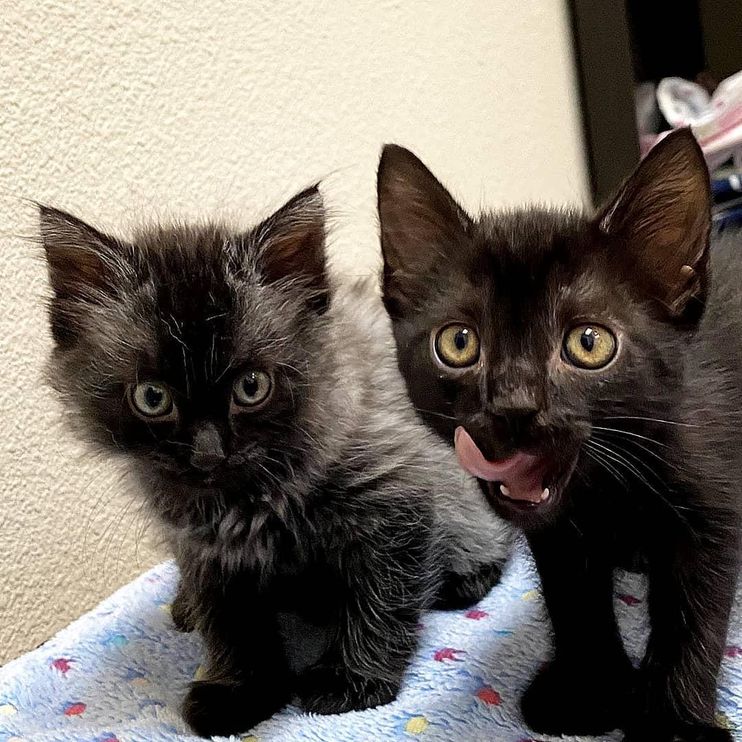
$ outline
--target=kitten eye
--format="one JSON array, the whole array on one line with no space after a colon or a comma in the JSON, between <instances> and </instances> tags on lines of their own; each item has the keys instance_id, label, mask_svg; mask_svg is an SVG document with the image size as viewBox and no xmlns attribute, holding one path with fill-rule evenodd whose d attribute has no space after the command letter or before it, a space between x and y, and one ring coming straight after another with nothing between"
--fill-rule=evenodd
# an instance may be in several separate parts
<instances>
[{"instance_id":1,"label":"kitten eye","mask_svg":"<svg viewBox=\"0 0 742 742\"><path fill-rule=\"evenodd\" d=\"M135 413L146 418L162 418L168 416L173 409L173 400L171 394L165 385L154 382L144 382L132 387L129 396L130 404Z\"/></svg>"},{"instance_id":2,"label":"kitten eye","mask_svg":"<svg viewBox=\"0 0 742 742\"><path fill-rule=\"evenodd\" d=\"M273 386L271 378L266 372L258 370L250 370L238 377L234 383L233 390L233 397L236 404L245 407L254 407L266 401L272 392Z\"/></svg>"},{"instance_id":3,"label":"kitten eye","mask_svg":"<svg viewBox=\"0 0 742 742\"><path fill-rule=\"evenodd\" d=\"M480 345L478 335L473 329L461 324L450 324L439 330L435 338L434 347L438 360L445 365L454 368L460 368L473 365L478 360L480 352Z\"/></svg>"},{"instance_id":4,"label":"kitten eye","mask_svg":"<svg viewBox=\"0 0 742 742\"><path fill-rule=\"evenodd\" d=\"M564 343L564 353L567 360L577 367L593 370L606 366L615 356L617 345L616 337L611 331L600 325L583 324L573 328L567 333Z\"/></svg>"}]
</instances>

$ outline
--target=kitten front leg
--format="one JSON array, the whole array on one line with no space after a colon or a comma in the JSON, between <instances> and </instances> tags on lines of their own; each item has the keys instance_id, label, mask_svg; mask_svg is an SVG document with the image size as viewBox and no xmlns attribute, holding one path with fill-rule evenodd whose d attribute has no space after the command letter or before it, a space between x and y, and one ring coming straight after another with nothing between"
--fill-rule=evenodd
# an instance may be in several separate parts
<instances>
[{"instance_id":1,"label":"kitten front leg","mask_svg":"<svg viewBox=\"0 0 742 742\"><path fill-rule=\"evenodd\" d=\"M412 546L408 555L381 553L377 545L375 554L372 548L359 551L346 563L344 603L340 619L336 645L317 665L304 672L299 678L298 693L302 708L309 712L331 714L376 707L389 703L396 698L404 674L416 646L420 616L426 599L427 580L432 576L419 573L420 563L415 564L409 557L416 552Z\"/></svg>"},{"instance_id":2,"label":"kitten front leg","mask_svg":"<svg viewBox=\"0 0 742 742\"><path fill-rule=\"evenodd\" d=\"M182 580L180 580L176 594L171 604L170 612L175 628L179 631L186 633L193 631L196 628L194 615L195 611L191 605L187 590Z\"/></svg>"},{"instance_id":3,"label":"kitten front leg","mask_svg":"<svg viewBox=\"0 0 742 742\"><path fill-rule=\"evenodd\" d=\"M193 603L196 602L190 599L190 592L194 586L187 581L189 561L188 551L184 544L180 543L176 534L171 533L168 538L180 575L175 595L171 603L170 614L176 629L187 634L195 629L196 612Z\"/></svg>"},{"instance_id":4,"label":"kitten front leg","mask_svg":"<svg viewBox=\"0 0 742 742\"><path fill-rule=\"evenodd\" d=\"M524 694L521 703L522 712L528 726L538 732L550 734L602 734L621 726L626 716L632 690L634 671L625 653L616 622L613 607L612 566L595 549L586 544L583 536L570 523L562 523L530 536L529 541L541 579L542 587L554 634L554 658L536 677Z\"/></svg>"},{"instance_id":5,"label":"kitten front leg","mask_svg":"<svg viewBox=\"0 0 742 742\"><path fill-rule=\"evenodd\" d=\"M500 580L505 564L511 553L513 544L513 529L494 514L487 504L478 486L464 476L462 471L460 485L453 498L447 490L448 480L441 482L441 491L434 493L437 516L443 544L448 555L446 565L439 590L431 607L444 610L456 610L470 607L483 599Z\"/></svg>"},{"instance_id":6,"label":"kitten front leg","mask_svg":"<svg viewBox=\"0 0 742 742\"><path fill-rule=\"evenodd\" d=\"M431 607L438 610L459 610L471 607L487 596L493 587L499 582L502 575L503 565L499 562L493 562L476 566L471 571L464 573L448 572L444 575L441 586Z\"/></svg>"},{"instance_id":7,"label":"kitten front leg","mask_svg":"<svg viewBox=\"0 0 742 742\"><path fill-rule=\"evenodd\" d=\"M197 624L207 649L204 678L192 683L183 705L183 715L190 727L202 737L225 736L246 732L281 709L290 699L291 683L275 616L263 608L258 591L241 580L236 582L214 583L210 589L198 595Z\"/></svg>"},{"instance_id":8,"label":"kitten front leg","mask_svg":"<svg viewBox=\"0 0 742 742\"><path fill-rule=\"evenodd\" d=\"M736 546L732 534L720 530L712 534L694 533L692 545L687 541L672 546L674 553L653 554L650 563L650 587L649 602L651 633L642 667L642 680L639 714L626 737L630 742L699 742L732 741L731 733L715 726L717 680L726 639L728 619L734 598L737 574Z\"/></svg>"}]
</instances>

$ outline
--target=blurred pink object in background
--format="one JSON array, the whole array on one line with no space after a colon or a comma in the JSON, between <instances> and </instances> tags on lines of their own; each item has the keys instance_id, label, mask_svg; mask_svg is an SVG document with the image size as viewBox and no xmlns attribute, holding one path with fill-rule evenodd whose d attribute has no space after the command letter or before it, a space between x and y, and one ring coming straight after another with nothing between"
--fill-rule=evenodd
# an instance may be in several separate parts
<instances>
[{"instance_id":1,"label":"blurred pink object in background","mask_svg":"<svg viewBox=\"0 0 742 742\"><path fill-rule=\"evenodd\" d=\"M700 84L672 76L661 80L656 89L656 98L659 109L666 120L674 128L689 126L701 145L709 165L713 169L733 157L736 164L742 165L742 72L738 72L720 83L712 95ZM658 134L640 130L640 144L643 157L667 132Z\"/></svg>"}]
</instances>

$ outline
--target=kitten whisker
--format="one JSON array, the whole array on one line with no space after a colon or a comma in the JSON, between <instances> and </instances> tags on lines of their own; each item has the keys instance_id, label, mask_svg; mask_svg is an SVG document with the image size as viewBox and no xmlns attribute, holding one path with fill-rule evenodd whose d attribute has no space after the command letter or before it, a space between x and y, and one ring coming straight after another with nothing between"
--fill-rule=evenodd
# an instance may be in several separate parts
<instances>
[{"instance_id":1,"label":"kitten whisker","mask_svg":"<svg viewBox=\"0 0 742 742\"><path fill-rule=\"evenodd\" d=\"M577 532L580 537L584 539L584 534L572 517L570 515L569 520L570 524L572 525Z\"/></svg>"},{"instance_id":2,"label":"kitten whisker","mask_svg":"<svg viewBox=\"0 0 742 742\"><path fill-rule=\"evenodd\" d=\"M671 462L639 441L632 437L627 438L621 438L622 442L627 445L634 445L655 459L662 464L676 471L679 471L678 466ZM594 435L595 440L602 441L607 444L619 445L614 439L610 438L606 439L600 435ZM621 434L626 431L612 430L595 426L594 429L612 434ZM636 436L657 444L667 449L669 446L652 440L644 436Z\"/></svg>"},{"instance_id":3,"label":"kitten whisker","mask_svg":"<svg viewBox=\"0 0 742 742\"><path fill-rule=\"evenodd\" d=\"M414 409L418 412L431 415L445 419L456 421L459 419L454 416L439 412L418 407L413 405Z\"/></svg>"},{"instance_id":4,"label":"kitten whisker","mask_svg":"<svg viewBox=\"0 0 742 742\"><path fill-rule=\"evenodd\" d=\"M690 527L680 510L687 509L673 503L659 490L654 486L650 482L637 466L640 465L655 477L658 482L660 487L665 487L666 483L657 473L640 458L628 452L614 443L613 445L619 448L619 451L614 450L604 443L591 439L593 444L604 451L604 454L610 456L616 464L624 466L627 470L631 472L656 495L657 495L670 510L686 526ZM632 464L628 457L630 457L638 465Z\"/></svg>"},{"instance_id":5,"label":"kitten whisker","mask_svg":"<svg viewBox=\"0 0 742 742\"><path fill-rule=\"evenodd\" d=\"M604 420L632 420L646 422L650 422L683 427L703 427L700 425L686 422L672 421L652 417L634 416L606 416L599 419Z\"/></svg>"},{"instance_id":6,"label":"kitten whisker","mask_svg":"<svg viewBox=\"0 0 742 742\"><path fill-rule=\"evenodd\" d=\"M627 481L623 475L616 468L605 461L603 455L589 447L589 442L587 442L584 449L589 458L594 461L600 466L613 475L616 480L628 489L629 486Z\"/></svg>"},{"instance_id":7,"label":"kitten whisker","mask_svg":"<svg viewBox=\"0 0 742 742\"><path fill-rule=\"evenodd\" d=\"M283 368L288 368L293 371L298 375L302 377L306 376L306 372L299 369L295 366L285 361L276 361L276 365Z\"/></svg>"},{"instance_id":8,"label":"kitten whisker","mask_svg":"<svg viewBox=\"0 0 742 742\"><path fill-rule=\"evenodd\" d=\"M604 452L604 454L609 456L619 465L624 466L627 470L635 475L639 480L653 491L659 494L656 489L646 477L627 456L626 452L621 448L617 451L606 443L604 443L592 438L591 441L593 446ZM656 477L661 485L662 479L648 466L647 470ZM612 444L618 448L617 444Z\"/></svg>"},{"instance_id":9,"label":"kitten whisker","mask_svg":"<svg viewBox=\"0 0 742 742\"><path fill-rule=\"evenodd\" d=\"M99 512L108 508L110 504L119 498L122 490L128 479L126 473L118 471L100 491L94 503L87 513L86 522L83 528L83 536L82 551L84 567L86 571L86 576L89 580L91 576L87 571L88 563L96 561L87 559L90 552L89 534L93 532L94 521ZM102 481L108 472L101 472L98 476L94 477L85 487L82 493L83 500L92 486L96 486ZM102 533L104 534L111 525L107 520L106 525ZM101 534L98 534L98 544L101 540Z\"/></svg>"},{"instance_id":10,"label":"kitten whisker","mask_svg":"<svg viewBox=\"0 0 742 742\"><path fill-rule=\"evenodd\" d=\"M207 377L212 377L214 374L215 365L216 361L216 347L217 333L213 331L212 336L211 345L208 364L208 369L204 369Z\"/></svg>"},{"instance_id":11,"label":"kitten whisker","mask_svg":"<svg viewBox=\"0 0 742 742\"><path fill-rule=\"evenodd\" d=\"M229 371L233 368L234 364L234 359L230 359L220 374L216 377L215 381L216 383L220 382Z\"/></svg>"},{"instance_id":12,"label":"kitten whisker","mask_svg":"<svg viewBox=\"0 0 742 742\"><path fill-rule=\"evenodd\" d=\"M615 433L635 438L639 438L654 444L665 448L669 448L669 446L663 442L657 441L647 436L635 432L622 429L596 425L592 425L593 429L606 432Z\"/></svg>"},{"instance_id":13,"label":"kitten whisker","mask_svg":"<svg viewBox=\"0 0 742 742\"><path fill-rule=\"evenodd\" d=\"M113 576L109 571L111 564L109 559L110 551L113 545L114 538L125 539L126 533L121 530L122 523L126 520L135 504L134 499L129 499L121 508L118 513L104 530L97 542L100 544L106 543L103 550L103 566L104 574L108 580Z\"/></svg>"},{"instance_id":14,"label":"kitten whisker","mask_svg":"<svg viewBox=\"0 0 742 742\"><path fill-rule=\"evenodd\" d=\"M664 486L666 483L662 476L646 461L638 454L629 450L614 440L607 440L596 435L593 439L609 447L612 446L638 465L642 467L653 476ZM640 448L656 458L662 464L678 471L678 469L675 465L633 440L622 440L621 443L640 446Z\"/></svg>"}]
</instances>

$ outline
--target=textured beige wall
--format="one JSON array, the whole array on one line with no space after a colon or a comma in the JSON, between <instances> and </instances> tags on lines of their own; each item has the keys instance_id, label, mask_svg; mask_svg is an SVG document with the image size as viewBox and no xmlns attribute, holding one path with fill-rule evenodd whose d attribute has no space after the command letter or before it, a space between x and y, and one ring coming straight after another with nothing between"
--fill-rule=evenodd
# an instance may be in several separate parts
<instances>
[{"instance_id":1,"label":"textured beige wall","mask_svg":"<svg viewBox=\"0 0 742 742\"><path fill-rule=\"evenodd\" d=\"M396 2L387 0L240 2L12 0L4 3L0 27L0 401L0 585L0 662L35 645L158 558L152 535L141 537L135 502L127 497L125 482L108 462L89 457L61 424L59 407L41 380L42 367L49 348L44 315L45 271L28 237L35 233L35 213L24 199L37 199L70 209L103 227L122 227L145 218L218 213L255 215L317 178L326 178L326 194L338 220L334 245L338 268L351 273L366 272L375 265L374 166L382 141L398 141L416 149L471 207L527 200L580 201L586 190L566 13L561 0Z\"/></svg>"}]
</instances>

